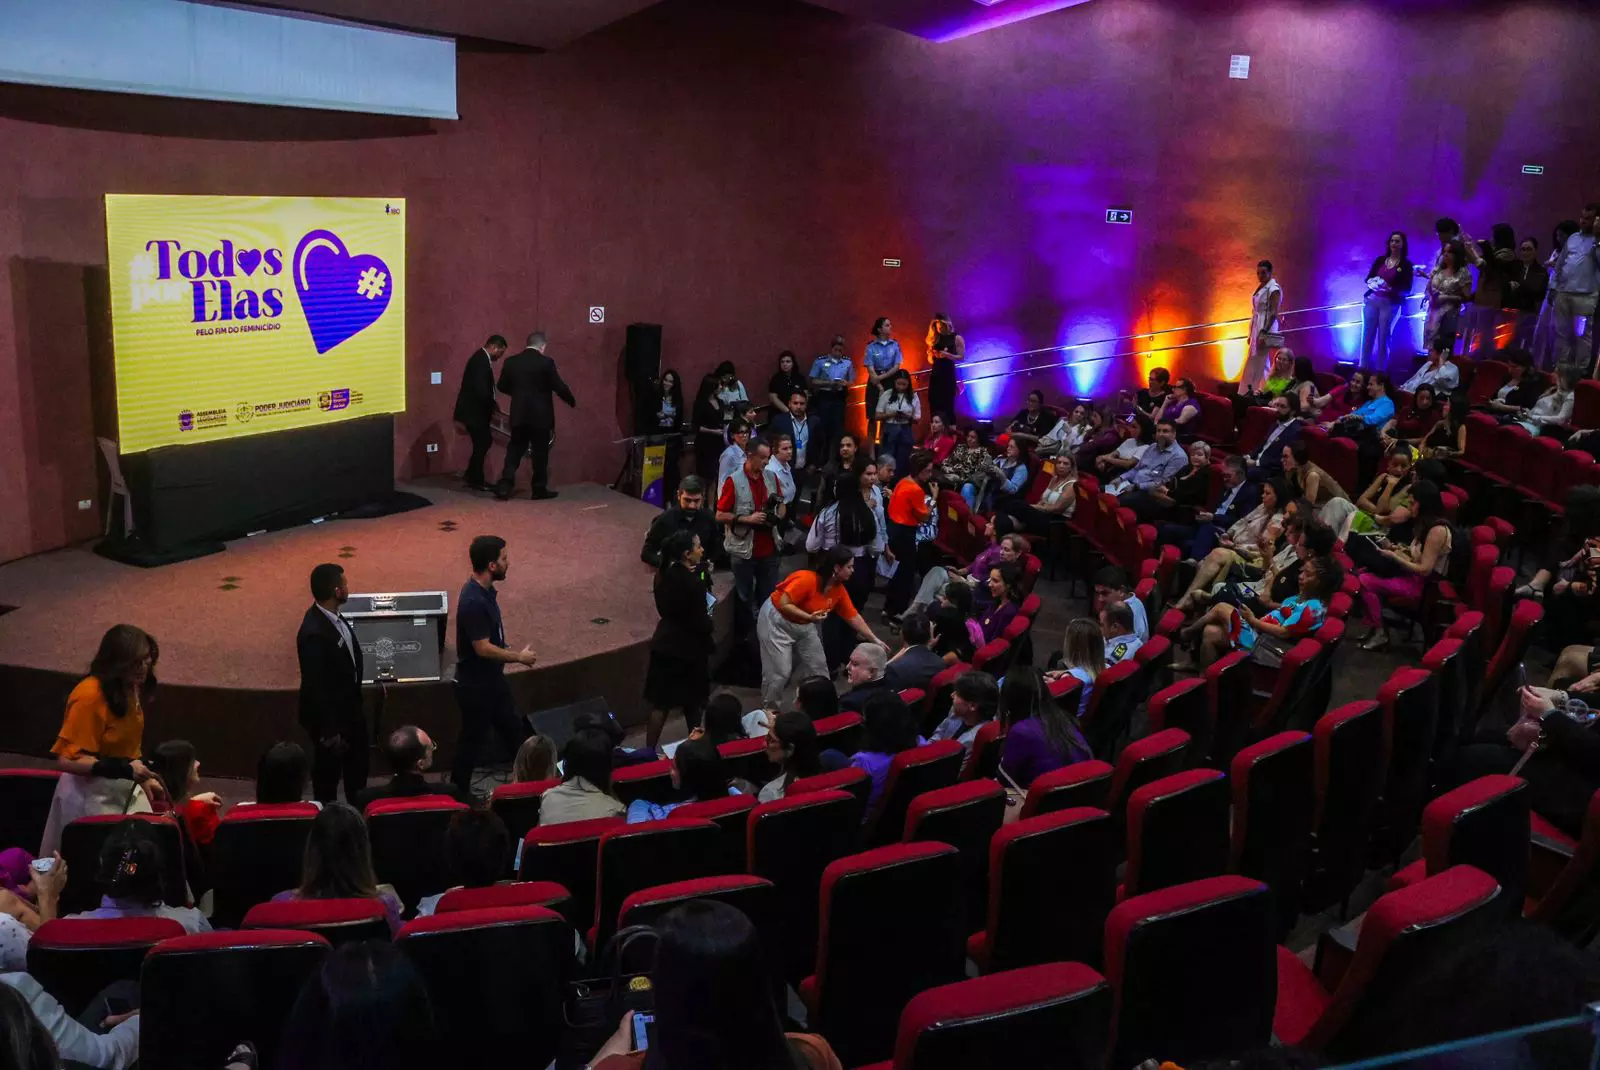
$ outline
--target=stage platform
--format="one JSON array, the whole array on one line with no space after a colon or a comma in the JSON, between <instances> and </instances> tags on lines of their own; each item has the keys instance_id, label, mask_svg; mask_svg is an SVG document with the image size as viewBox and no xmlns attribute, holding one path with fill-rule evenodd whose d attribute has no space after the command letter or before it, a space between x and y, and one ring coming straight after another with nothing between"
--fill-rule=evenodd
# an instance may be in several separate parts
<instances>
[{"instance_id":1,"label":"stage platform","mask_svg":"<svg viewBox=\"0 0 1600 1070\"><path fill-rule=\"evenodd\" d=\"M150 569L118 564L95 554L88 545L37 555L0 566L0 606L17 607L0 616L0 750L43 755L53 742L67 693L84 674L106 627L133 622L160 642L159 696L147 716L146 747L174 737L193 741L208 774L251 776L259 753L279 738L304 742L296 720L298 677L295 636L310 599L307 580L312 566L328 560L345 566L352 592L447 591L452 614L445 645L446 677L453 675L455 602L471 571L466 549L474 535L495 534L507 539L510 567L499 596L509 645L532 644L539 665L510 674L520 710L537 710L602 695L626 725L642 720L647 645L658 618L652 596L652 571L637 558L644 533L658 509L595 484L564 486L557 500L501 502L442 480L401 485L433 502L429 507L376 519L332 520L231 542L224 553ZM448 682L390 686L382 702L369 694L368 709L378 733L405 722L423 725L441 745L440 764L447 763L459 726ZM731 584L725 572L717 577L719 595Z\"/></svg>"}]
</instances>

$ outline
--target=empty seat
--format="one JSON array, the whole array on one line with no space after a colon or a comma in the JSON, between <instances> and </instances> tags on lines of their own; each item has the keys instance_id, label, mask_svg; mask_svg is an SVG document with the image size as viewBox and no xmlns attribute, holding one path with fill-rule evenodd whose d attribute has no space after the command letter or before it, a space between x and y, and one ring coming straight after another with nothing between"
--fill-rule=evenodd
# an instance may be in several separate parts
<instances>
[{"instance_id":1,"label":"empty seat","mask_svg":"<svg viewBox=\"0 0 1600 1070\"><path fill-rule=\"evenodd\" d=\"M37 851L41 844L53 797L63 771L55 768L34 769L11 768L0 770L0 844L23 847L31 852Z\"/></svg>"},{"instance_id":2,"label":"empty seat","mask_svg":"<svg viewBox=\"0 0 1600 1070\"><path fill-rule=\"evenodd\" d=\"M818 719L814 726L817 732L819 747L823 749L834 749L846 754L854 753L857 749L862 730L862 717L852 711Z\"/></svg>"},{"instance_id":3,"label":"empty seat","mask_svg":"<svg viewBox=\"0 0 1600 1070\"><path fill-rule=\"evenodd\" d=\"M571 898L569 891L561 884L550 881L531 881L527 882L506 882L480 888L458 888L444 893L435 905L435 914L519 906L543 906L563 913Z\"/></svg>"},{"instance_id":4,"label":"empty seat","mask_svg":"<svg viewBox=\"0 0 1600 1070\"><path fill-rule=\"evenodd\" d=\"M242 1038L255 1042L263 1068L279 1065L279 1045L292 1009L304 982L318 970L330 947L323 937L300 931L258 930L185 935L161 942L151 949L144 962L141 979L141 1070L184 1070L220 1066Z\"/></svg>"},{"instance_id":5,"label":"empty seat","mask_svg":"<svg viewBox=\"0 0 1600 1070\"><path fill-rule=\"evenodd\" d=\"M1429 671L1412 667L1400 667L1380 689L1377 697L1385 715L1386 773L1369 860L1381 864L1395 861L1416 836L1427 793L1437 710L1437 682Z\"/></svg>"},{"instance_id":6,"label":"empty seat","mask_svg":"<svg viewBox=\"0 0 1600 1070\"><path fill-rule=\"evenodd\" d=\"M72 877L62 891L59 912L62 916L94 909L99 906L106 889L103 883L100 862L102 848L114 829L125 821L145 821L155 834L161 848L165 870L162 875L162 900L171 905L187 905L189 900L184 871L184 858L180 831L175 821L168 815L137 814L133 815L112 814L85 817L73 820L62 831L60 852Z\"/></svg>"},{"instance_id":7,"label":"empty seat","mask_svg":"<svg viewBox=\"0 0 1600 1070\"><path fill-rule=\"evenodd\" d=\"M185 929L175 920L157 917L127 917L102 919L61 918L45 921L27 942L27 971L76 1018L106 986L121 980L138 980L146 952L161 941L184 935Z\"/></svg>"},{"instance_id":8,"label":"empty seat","mask_svg":"<svg viewBox=\"0 0 1600 1070\"><path fill-rule=\"evenodd\" d=\"M1516 603L1508 619L1505 631L1485 672L1480 698L1480 713L1491 702L1510 676L1514 667L1523 661L1534 629L1543 618L1543 607L1537 602L1524 598Z\"/></svg>"},{"instance_id":9,"label":"empty seat","mask_svg":"<svg viewBox=\"0 0 1600 1070\"><path fill-rule=\"evenodd\" d=\"M1420 667L1432 673L1438 682L1438 710L1431 760L1436 768L1452 769L1461 738L1472 730L1466 724L1472 720L1467 708L1469 686L1465 676L1466 657L1461 640L1442 638L1425 652Z\"/></svg>"},{"instance_id":10,"label":"empty seat","mask_svg":"<svg viewBox=\"0 0 1600 1070\"><path fill-rule=\"evenodd\" d=\"M1134 1067L1147 1058L1178 1061L1184 1065L1264 1047L1271 1038L1277 969L1273 937L1274 910L1270 891L1263 884L1238 876L1219 876L1129 898L1113 909L1106 923L1104 943L1105 974L1116 992L1110 1067Z\"/></svg>"},{"instance_id":11,"label":"empty seat","mask_svg":"<svg viewBox=\"0 0 1600 1070\"><path fill-rule=\"evenodd\" d=\"M1191 752L1188 756L1189 764L1200 764L1210 753L1214 732L1211 709L1204 678L1192 677L1177 682L1152 694L1146 704L1151 733L1160 732L1169 728L1183 731L1191 737Z\"/></svg>"},{"instance_id":12,"label":"empty seat","mask_svg":"<svg viewBox=\"0 0 1600 1070\"><path fill-rule=\"evenodd\" d=\"M845 791L823 791L795 794L758 806L750 815L747 828L747 866L749 874L767 879L776 886L780 902L778 915L785 920L780 950L788 979L797 982L815 968L818 918L817 907L823 873L830 864L853 852L859 839L861 806L856 798Z\"/></svg>"},{"instance_id":13,"label":"empty seat","mask_svg":"<svg viewBox=\"0 0 1600 1070\"><path fill-rule=\"evenodd\" d=\"M1126 803L1131 795L1146 784L1182 771L1188 761L1189 736L1179 729L1166 729L1134 741L1118 757L1105 808L1112 814L1119 850L1123 843L1126 825Z\"/></svg>"},{"instance_id":14,"label":"empty seat","mask_svg":"<svg viewBox=\"0 0 1600 1070\"><path fill-rule=\"evenodd\" d=\"M445 833L453 816L468 809L464 804L444 795L425 795L408 798L381 799L368 804L365 810L374 868L379 880L391 885L409 911L424 897L442 892L449 886L444 847Z\"/></svg>"},{"instance_id":15,"label":"empty seat","mask_svg":"<svg viewBox=\"0 0 1600 1070\"><path fill-rule=\"evenodd\" d=\"M713 822L672 817L662 820L629 825L606 832L599 843L594 923L588 934L590 948L598 954L612 935L623 903L633 892L654 886L724 872L723 831Z\"/></svg>"},{"instance_id":16,"label":"empty seat","mask_svg":"<svg viewBox=\"0 0 1600 1070\"><path fill-rule=\"evenodd\" d=\"M990 846L994 834L1000 830L1006 812L1006 793L998 782L988 779L970 781L924 793L913 799L905 821L904 842L935 841L955 846L961 854L962 879L961 883L964 909L962 932L969 933L982 926L986 908Z\"/></svg>"},{"instance_id":17,"label":"empty seat","mask_svg":"<svg viewBox=\"0 0 1600 1070\"><path fill-rule=\"evenodd\" d=\"M1352 702L1323 716L1313 731L1315 787L1313 856L1303 895L1303 909L1318 910L1345 899L1364 873L1363 854L1384 779L1384 718L1377 702Z\"/></svg>"},{"instance_id":18,"label":"empty seat","mask_svg":"<svg viewBox=\"0 0 1600 1070\"><path fill-rule=\"evenodd\" d=\"M336 898L332 899L303 899L264 903L251 908L243 920L242 929L271 929L313 932L324 937L333 946L372 939L385 940L390 939L391 931L383 903L377 899L359 898Z\"/></svg>"},{"instance_id":19,"label":"empty seat","mask_svg":"<svg viewBox=\"0 0 1600 1070\"><path fill-rule=\"evenodd\" d=\"M971 780L981 778L992 778L997 777L1004 735L1002 723L997 718L981 723L973 739L971 748L964 761L960 775L962 780Z\"/></svg>"},{"instance_id":20,"label":"empty seat","mask_svg":"<svg viewBox=\"0 0 1600 1070\"><path fill-rule=\"evenodd\" d=\"M490 800L490 810L498 816L506 826L513 843L521 841L531 829L538 825L543 793L563 783L560 776L543 780L506 784L495 787Z\"/></svg>"},{"instance_id":21,"label":"empty seat","mask_svg":"<svg viewBox=\"0 0 1600 1070\"><path fill-rule=\"evenodd\" d=\"M1038 776L1029 785L1020 816L1026 818L1062 810L1083 807L1103 808L1107 805L1114 773L1112 765L1096 759L1076 763Z\"/></svg>"},{"instance_id":22,"label":"empty seat","mask_svg":"<svg viewBox=\"0 0 1600 1070\"><path fill-rule=\"evenodd\" d=\"M1502 908L1520 914L1528 881L1530 820L1528 784L1519 777L1491 775L1476 779L1432 800L1424 809L1421 838L1423 857L1398 871L1390 880L1389 890L1410 886L1458 865L1472 866L1491 876L1501 888Z\"/></svg>"},{"instance_id":23,"label":"empty seat","mask_svg":"<svg viewBox=\"0 0 1600 1070\"><path fill-rule=\"evenodd\" d=\"M1564 937L1581 946L1588 946L1600 929L1600 847L1600 790L1591 797L1586 811L1580 839L1574 843L1562 835L1555 844L1545 844L1542 836L1535 836L1535 846L1541 850L1552 850L1565 856L1565 861L1545 891L1528 907L1527 915L1530 919L1548 925Z\"/></svg>"},{"instance_id":24,"label":"empty seat","mask_svg":"<svg viewBox=\"0 0 1600 1070\"><path fill-rule=\"evenodd\" d=\"M1229 854L1229 816L1230 796L1225 775L1213 769L1196 769L1155 780L1132 793L1127 803L1127 861L1122 894L1130 896L1225 873Z\"/></svg>"},{"instance_id":25,"label":"empty seat","mask_svg":"<svg viewBox=\"0 0 1600 1070\"><path fill-rule=\"evenodd\" d=\"M708 820L717 825L722 834L722 858L718 868L722 872L742 873L746 867L746 846L748 817L759 803L755 794L739 794L685 804L672 811L672 817L682 819Z\"/></svg>"},{"instance_id":26,"label":"empty seat","mask_svg":"<svg viewBox=\"0 0 1600 1070\"><path fill-rule=\"evenodd\" d=\"M451 1064L464 1067L547 1066L556 1058L563 1029L562 1004L565 987L573 971L573 931L562 915L538 905L448 912L408 922L395 939L397 948L415 964L427 987L439 1035L449 1038Z\"/></svg>"},{"instance_id":27,"label":"empty seat","mask_svg":"<svg viewBox=\"0 0 1600 1070\"><path fill-rule=\"evenodd\" d=\"M1307 712L1319 659L1324 647L1315 638L1305 638L1298 641L1284 653L1281 663L1272 673L1272 688L1264 703L1258 705L1252 719L1252 731L1258 735L1280 731L1290 727L1307 727ZM1314 716L1309 723L1314 724Z\"/></svg>"},{"instance_id":28,"label":"empty seat","mask_svg":"<svg viewBox=\"0 0 1600 1070\"><path fill-rule=\"evenodd\" d=\"M608 832L623 826L623 818L616 817L595 819L538 827L530 831L524 840L518 877L523 881L554 882L566 887L571 897L565 916L584 929L593 922L595 885L600 840Z\"/></svg>"},{"instance_id":29,"label":"empty seat","mask_svg":"<svg viewBox=\"0 0 1600 1070\"><path fill-rule=\"evenodd\" d=\"M630 804L637 799L644 799L650 802L661 804L677 801L681 795L680 790L672 782L673 762L668 758L619 768L613 773L612 790L623 803Z\"/></svg>"},{"instance_id":30,"label":"empty seat","mask_svg":"<svg viewBox=\"0 0 1600 1070\"><path fill-rule=\"evenodd\" d=\"M876 814L868 814L867 842L872 845L898 840L903 833L906 814L912 799L924 792L950 786L957 782L966 753L955 740L942 740L896 754L891 762Z\"/></svg>"},{"instance_id":31,"label":"empty seat","mask_svg":"<svg viewBox=\"0 0 1600 1070\"><path fill-rule=\"evenodd\" d=\"M1116 853L1110 816L1102 809L1079 807L1018 820L1002 828L991 840L988 898L985 929L969 938L966 951L985 973L1048 962L1072 961L1094 964L1099 962L1105 920L1116 899Z\"/></svg>"},{"instance_id":32,"label":"empty seat","mask_svg":"<svg viewBox=\"0 0 1600 1070\"><path fill-rule=\"evenodd\" d=\"M213 886L212 924L216 928L236 928L251 907L269 901L275 894L299 885L306 838L319 809L311 802L284 804L257 804L233 807L220 821L212 845L207 871Z\"/></svg>"},{"instance_id":33,"label":"empty seat","mask_svg":"<svg viewBox=\"0 0 1600 1070\"><path fill-rule=\"evenodd\" d=\"M960 864L957 850L944 844L914 843L886 846L835 861L824 874L820 892L821 942L818 948L815 973L800 983L799 994L809 1010L808 1025L826 1037L844 1066L857 1066L892 1055L898 1014L915 994L932 987L963 979L965 956L959 929Z\"/></svg>"},{"instance_id":34,"label":"empty seat","mask_svg":"<svg viewBox=\"0 0 1600 1070\"><path fill-rule=\"evenodd\" d=\"M1130 729L1133 712L1143 698L1140 690L1142 667L1137 661L1125 661L1107 668L1097 676L1088 706L1082 719L1082 727L1087 741L1096 757L1107 758L1113 753L1118 742L1127 736Z\"/></svg>"},{"instance_id":35,"label":"empty seat","mask_svg":"<svg viewBox=\"0 0 1600 1070\"><path fill-rule=\"evenodd\" d=\"M1203 675L1206 683L1211 720L1215 734L1210 756L1217 763L1225 767L1232 757L1248 740L1250 731L1251 663L1248 651L1232 651L1208 666Z\"/></svg>"},{"instance_id":36,"label":"empty seat","mask_svg":"<svg viewBox=\"0 0 1600 1070\"><path fill-rule=\"evenodd\" d=\"M1490 876L1468 866L1460 866L1379 898L1365 914L1355 951L1341 977L1328 985L1287 948L1278 948L1278 996L1272 1031L1282 1043L1342 1057L1363 1051L1360 1019L1364 1010L1392 1005L1418 970L1442 953L1469 940L1497 921L1499 888Z\"/></svg>"},{"instance_id":37,"label":"empty seat","mask_svg":"<svg viewBox=\"0 0 1600 1070\"><path fill-rule=\"evenodd\" d=\"M1278 937L1285 936L1297 915L1301 888L1308 862L1315 804L1313 736L1303 732L1284 732L1239 751L1230 767L1233 800L1232 833L1229 871L1265 883L1274 893L1280 921Z\"/></svg>"},{"instance_id":38,"label":"empty seat","mask_svg":"<svg viewBox=\"0 0 1600 1070\"><path fill-rule=\"evenodd\" d=\"M958 982L925 991L913 998L900 1015L893 1062L878 1065L885 1070L977 1070L997 1066L1050 1067L1084 1070L1099 1066L1103 1061L1112 1001L1111 987L1099 973L1081 963L1057 962Z\"/></svg>"}]
</instances>

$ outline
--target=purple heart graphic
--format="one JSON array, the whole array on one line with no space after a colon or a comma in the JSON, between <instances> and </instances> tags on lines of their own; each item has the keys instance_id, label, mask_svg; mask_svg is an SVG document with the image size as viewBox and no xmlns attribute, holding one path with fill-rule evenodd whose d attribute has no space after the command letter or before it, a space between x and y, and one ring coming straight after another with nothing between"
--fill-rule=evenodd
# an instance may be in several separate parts
<instances>
[{"instance_id":1,"label":"purple heart graphic","mask_svg":"<svg viewBox=\"0 0 1600 1070\"><path fill-rule=\"evenodd\" d=\"M255 269L261 264L262 254L259 250L247 249L238 251L236 255L236 262L238 266L247 276L252 275Z\"/></svg>"},{"instance_id":2,"label":"purple heart graphic","mask_svg":"<svg viewBox=\"0 0 1600 1070\"><path fill-rule=\"evenodd\" d=\"M351 256L340 238L330 230L320 229L307 233L297 245L292 263L295 287L317 352L322 355L376 322L387 308L393 288L392 274L382 259L371 255Z\"/></svg>"}]
</instances>

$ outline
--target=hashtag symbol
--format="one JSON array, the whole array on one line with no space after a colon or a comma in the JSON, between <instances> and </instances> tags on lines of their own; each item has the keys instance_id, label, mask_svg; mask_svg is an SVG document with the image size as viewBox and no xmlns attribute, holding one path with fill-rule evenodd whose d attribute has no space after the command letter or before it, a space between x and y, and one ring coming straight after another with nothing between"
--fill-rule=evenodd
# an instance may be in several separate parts
<instances>
[{"instance_id":1,"label":"hashtag symbol","mask_svg":"<svg viewBox=\"0 0 1600 1070\"><path fill-rule=\"evenodd\" d=\"M370 300L382 294L386 284L386 275L375 268L368 268L360 275L358 286L358 293Z\"/></svg>"}]
</instances>

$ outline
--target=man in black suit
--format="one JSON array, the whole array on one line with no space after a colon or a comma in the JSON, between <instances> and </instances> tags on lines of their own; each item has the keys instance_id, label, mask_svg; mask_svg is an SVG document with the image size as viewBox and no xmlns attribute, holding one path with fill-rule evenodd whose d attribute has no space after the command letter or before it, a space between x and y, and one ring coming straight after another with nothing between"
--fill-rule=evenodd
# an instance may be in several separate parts
<instances>
[{"instance_id":1,"label":"man in black suit","mask_svg":"<svg viewBox=\"0 0 1600 1070\"><path fill-rule=\"evenodd\" d=\"M436 794L448 795L470 805L473 801L472 796L452 783L432 781L424 775L432 766L436 746L428 734L417 726L407 725L394 730L389 736L384 749L385 756L393 775L387 783L366 788L356 798L357 808L363 810L368 803L379 799L406 798Z\"/></svg>"},{"instance_id":2,"label":"man in black suit","mask_svg":"<svg viewBox=\"0 0 1600 1070\"><path fill-rule=\"evenodd\" d=\"M1300 400L1298 395L1290 393L1276 397L1270 402L1276 417L1275 422L1266 439L1253 457L1246 457L1251 480L1259 482L1284 475L1283 449L1300 438L1304 425L1300 418Z\"/></svg>"},{"instance_id":3,"label":"man in black suit","mask_svg":"<svg viewBox=\"0 0 1600 1070\"><path fill-rule=\"evenodd\" d=\"M809 473L817 470L828 461L827 447L821 422L816 416L807 414L808 401L805 392L795 390L787 400L787 411L777 414L766 427L764 436L768 442L775 442L778 436L787 435L795 445L792 465L797 481L809 477Z\"/></svg>"},{"instance_id":4,"label":"man in black suit","mask_svg":"<svg viewBox=\"0 0 1600 1070\"><path fill-rule=\"evenodd\" d=\"M1224 494L1214 511L1201 511L1196 514L1198 525L1189 544L1187 557L1194 560L1203 560L1232 525L1254 510L1262 502L1261 484L1247 479L1245 458L1235 454L1224 459Z\"/></svg>"},{"instance_id":5,"label":"man in black suit","mask_svg":"<svg viewBox=\"0 0 1600 1070\"><path fill-rule=\"evenodd\" d=\"M574 395L559 375L554 361L544 353L548 338L540 331L528 336L527 348L506 360L498 381L498 391L511 397L510 417L511 435L496 497L504 501L511 496L517 472L524 454L532 452L532 499L539 500L553 498L558 494L547 487L549 448L555 425L553 396L558 396L571 407L577 407Z\"/></svg>"},{"instance_id":6,"label":"man in black suit","mask_svg":"<svg viewBox=\"0 0 1600 1070\"><path fill-rule=\"evenodd\" d=\"M343 568L328 562L314 567L309 581L315 604L305 612L296 640L300 672L299 720L311 740L313 797L322 803L336 801L339 783L343 778L346 800L353 802L366 787L368 771L368 732L362 696L363 656L350 624L337 611L350 594Z\"/></svg>"},{"instance_id":7,"label":"man in black suit","mask_svg":"<svg viewBox=\"0 0 1600 1070\"><path fill-rule=\"evenodd\" d=\"M473 451L464 473L464 483L475 489L491 489L485 478L484 465L492 440L491 422L498 409L495 396L494 363L504 355L507 345L504 338L496 334L489 337L483 346L468 358L455 404L453 419L471 438Z\"/></svg>"}]
</instances>

